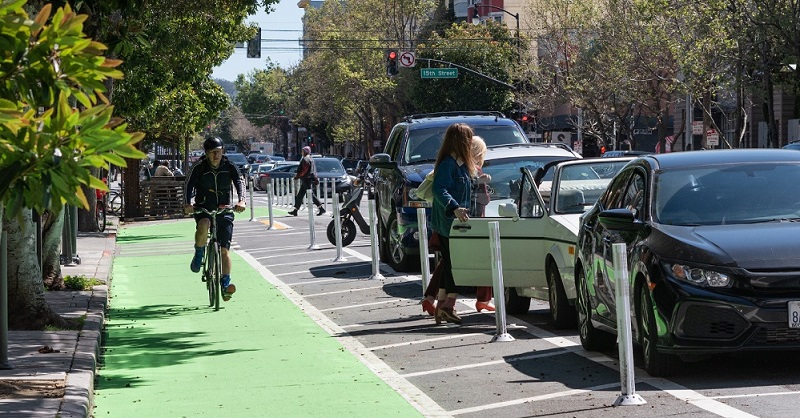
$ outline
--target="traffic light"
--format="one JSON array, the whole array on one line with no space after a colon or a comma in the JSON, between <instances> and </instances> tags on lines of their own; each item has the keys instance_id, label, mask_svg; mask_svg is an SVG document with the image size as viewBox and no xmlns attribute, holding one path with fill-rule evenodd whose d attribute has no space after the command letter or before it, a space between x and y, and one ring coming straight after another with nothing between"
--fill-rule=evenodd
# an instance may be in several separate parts
<instances>
[{"instance_id":1,"label":"traffic light","mask_svg":"<svg viewBox=\"0 0 800 418\"><path fill-rule=\"evenodd\" d=\"M252 39L248 40L247 45L247 58L261 58L261 28L259 27L256 32L256 35Z\"/></svg>"},{"instance_id":2,"label":"traffic light","mask_svg":"<svg viewBox=\"0 0 800 418\"><path fill-rule=\"evenodd\" d=\"M387 76L394 76L398 74L398 65L397 61L398 57L398 50L387 50L387 59L386 63L387 69Z\"/></svg>"}]
</instances>

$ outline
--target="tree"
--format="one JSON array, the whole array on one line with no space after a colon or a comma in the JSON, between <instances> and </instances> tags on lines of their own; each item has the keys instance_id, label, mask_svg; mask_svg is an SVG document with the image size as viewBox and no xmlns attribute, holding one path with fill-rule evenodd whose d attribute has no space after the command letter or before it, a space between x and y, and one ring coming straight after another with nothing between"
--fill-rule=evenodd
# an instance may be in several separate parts
<instances>
[{"instance_id":1,"label":"tree","mask_svg":"<svg viewBox=\"0 0 800 418\"><path fill-rule=\"evenodd\" d=\"M52 6L44 5L34 20L29 20L22 0L0 5L0 95L0 198L2 202L2 227L9 235L9 324L16 328L42 328L45 324L65 325L65 321L51 311L43 298L42 270L37 259L32 211L38 214L51 210L57 217L65 204L88 207L88 200L81 187L108 189L90 170L111 163L124 167L124 158L140 158L144 155L134 147L143 137L141 133L130 134L122 120L112 117L114 110L104 95L106 78L119 79L123 74L116 68L121 62L102 57L105 46L86 37L82 31L86 16L73 13L69 5L57 10L50 20Z\"/></svg>"}]
</instances>

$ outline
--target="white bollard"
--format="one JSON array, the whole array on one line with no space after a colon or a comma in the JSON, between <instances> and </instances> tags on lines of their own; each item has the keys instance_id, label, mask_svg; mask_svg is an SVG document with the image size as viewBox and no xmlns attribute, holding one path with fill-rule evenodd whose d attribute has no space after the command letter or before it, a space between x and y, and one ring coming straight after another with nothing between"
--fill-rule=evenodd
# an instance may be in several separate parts
<instances>
[{"instance_id":1,"label":"white bollard","mask_svg":"<svg viewBox=\"0 0 800 418\"><path fill-rule=\"evenodd\" d=\"M249 197L250 213L250 217L249 221L251 222L255 219L254 210L254 197L253 199L254 191L254 181L248 181L249 187Z\"/></svg>"},{"instance_id":2,"label":"white bollard","mask_svg":"<svg viewBox=\"0 0 800 418\"><path fill-rule=\"evenodd\" d=\"M285 200L284 196L286 192L284 185L284 179L278 178L280 179L275 179L277 185L278 193L278 200L277 205L283 207L285 204Z\"/></svg>"},{"instance_id":3,"label":"white bollard","mask_svg":"<svg viewBox=\"0 0 800 418\"><path fill-rule=\"evenodd\" d=\"M310 189L306 191L308 210L309 225L310 235L310 246L307 248L310 250L319 250L320 248L315 242L315 226L313 204L312 200L313 198L313 191Z\"/></svg>"},{"instance_id":4,"label":"white bollard","mask_svg":"<svg viewBox=\"0 0 800 418\"><path fill-rule=\"evenodd\" d=\"M644 405L646 401L635 392L634 362L632 351L630 293L627 265L626 244L622 243L612 243L613 260L616 282L616 287L615 291L619 357L620 363L621 394L614 403L615 406Z\"/></svg>"},{"instance_id":5,"label":"white bollard","mask_svg":"<svg viewBox=\"0 0 800 418\"><path fill-rule=\"evenodd\" d=\"M343 255L342 243L341 220L339 213L340 211L338 203L338 194L334 194L335 199L333 203L332 212L334 218L335 232L335 240L337 253L336 258L332 261L336 262L343 261L348 261Z\"/></svg>"},{"instance_id":6,"label":"white bollard","mask_svg":"<svg viewBox=\"0 0 800 418\"><path fill-rule=\"evenodd\" d=\"M268 208L269 220L269 225L268 230L274 229L273 210L273 182L271 181L267 183Z\"/></svg>"},{"instance_id":7,"label":"white bollard","mask_svg":"<svg viewBox=\"0 0 800 418\"><path fill-rule=\"evenodd\" d=\"M425 211L425 208L417 208L418 227L419 239L420 261L421 269L422 289L423 301L425 297L425 292L428 286L430 279L430 271L428 245L427 222Z\"/></svg>"},{"instance_id":8,"label":"white bollard","mask_svg":"<svg viewBox=\"0 0 800 418\"><path fill-rule=\"evenodd\" d=\"M515 340L511 335L507 333L506 320L506 311L504 294L505 294L502 269L502 254L500 241L499 222L488 222L491 254L493 289L496 308L495 316L496 322L496 333L490 342L506 342Z\"/></svg>"},{"instance_id":9,"label":"white bollard","mask_svg":"<svg viewBox=\"0 0 800 418\"><path fill-rule=\"evenodd\" d=\"M328 203L329 199L328 190L328 186L329 180L334 180L332 179L326 178L325 177L322 189L324 190L322 198L323 206L327 210L329 207ZM331 199L333 199L333 195L335 192L334 188L330 188ZM329 208L333 211L334 207L332 203Z\"/></svg>"},{"instance_id":10,"label":"white bollard","mask_svg":"<svg viewBox=\"0 0 800 418\"><path fill-rule=\"evenodd\" d=\"M375 211L375 203L374 199L368 199L370 230L371 251L372 257L372 274L369 279L383 280L384 276L380 272L380 259L378 243L377 223Z\"/></svg>"}]
</instances>

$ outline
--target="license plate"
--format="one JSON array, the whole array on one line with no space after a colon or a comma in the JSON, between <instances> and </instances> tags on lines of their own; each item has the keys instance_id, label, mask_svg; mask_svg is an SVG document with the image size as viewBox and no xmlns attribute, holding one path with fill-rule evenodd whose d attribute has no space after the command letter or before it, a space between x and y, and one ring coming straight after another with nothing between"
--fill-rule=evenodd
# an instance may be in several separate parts
<instances>
[{"instance_id":1,"label":"license plate","mask_svg":"<svg viewBox=\"0 0 800 418\"><path fill-rule=\"evenodd\" d=\"M788 324L789 328L800 328L800 301L788 301Z\"/></svg>"}]
</instances>

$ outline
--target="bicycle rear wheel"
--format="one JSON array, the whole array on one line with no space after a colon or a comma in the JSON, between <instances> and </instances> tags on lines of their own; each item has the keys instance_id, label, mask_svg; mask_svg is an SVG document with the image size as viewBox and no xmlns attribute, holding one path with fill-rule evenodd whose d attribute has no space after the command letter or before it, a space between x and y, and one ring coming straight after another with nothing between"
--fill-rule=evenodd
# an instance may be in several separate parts
<instances>
[{"instance_id":1,"label":"bicycle rear wheel","mask_svg":"<svg viewBox=\"0 0 800 418\"><path fill-rule=\"evenodd\" d=\"M108 212L113 215L117 216L121 215L122 211L122 199L121 194L115 191L109 192L109 201Z\"/></svg>"}]
</instances>

